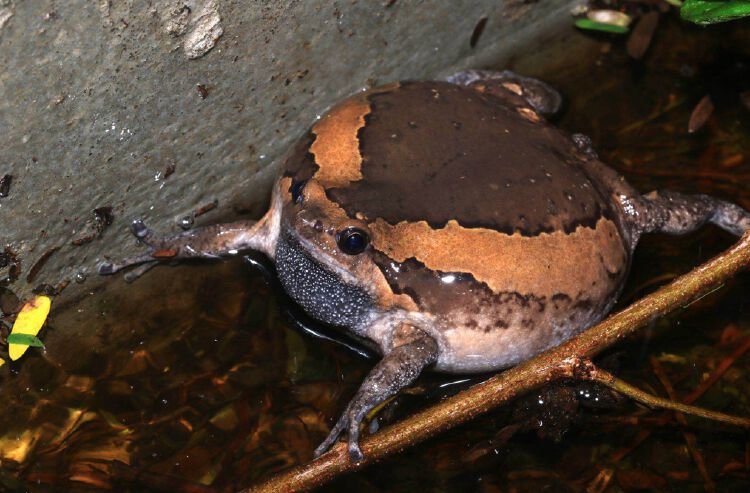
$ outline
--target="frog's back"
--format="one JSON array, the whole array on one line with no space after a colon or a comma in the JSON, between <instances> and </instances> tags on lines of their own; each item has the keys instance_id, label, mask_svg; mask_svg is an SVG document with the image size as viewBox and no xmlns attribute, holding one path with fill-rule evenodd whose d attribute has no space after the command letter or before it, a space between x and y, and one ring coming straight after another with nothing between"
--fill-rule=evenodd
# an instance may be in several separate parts
<instances>
[{"instance_id":1,"label":"frog's back","mask_svg":"<svg viewBox=\"0 0 750 493\"><path fill-rule=\"evenodd\" d=\"M400 83L360 94L333 108L312 130L288 162L287 174L298 180L313 176L325 186L327 197L351 217L366 222L372 234L373 257L395 293L409 295L421 311L444 320L439 338L443 351L437 367L453 371L474 371L511 365L597 321L612 305L628 269L629 255L612 203L582 165L586 157L578 153L570 139L522 104L514 105L464 87L438 82Z\"/></svg>"},{"instance_id":2,"label":"frog's back","mask_svg":"<svg viewBox=\"0 0 750 493\"><path fill-rule=\"evenodd\" d=\"M423 220L435 227L442 227L452 218L465 227L483 227L511 234L517 231L527 236L559 230L572 231L579 225L593 226L603 213L602 200L581 169L571 163L573 147L555 128L525 119L516 109L494 102L493 98L459 86L434 83L403 83L398 89L368 96L369 112L364 116L365 124L358 132L362 179L350 182L347 186L330 189L330 197L347 209L392 223Z\"/></svg>"}]
</instances>

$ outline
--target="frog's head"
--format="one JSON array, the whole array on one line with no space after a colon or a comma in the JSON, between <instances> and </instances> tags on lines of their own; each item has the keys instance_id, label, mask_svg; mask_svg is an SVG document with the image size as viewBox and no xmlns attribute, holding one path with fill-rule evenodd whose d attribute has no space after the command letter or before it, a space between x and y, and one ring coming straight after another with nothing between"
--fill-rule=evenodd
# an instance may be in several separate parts
<instances>
[{"instance_id":1,"label":"frog's head","mask_svg":"<svg viewBox=\"0 0 750 493\"><path fill-rule=\"evenodd\" d=\"M282 192L287 191L282 211L282 228L286 234L299 244L302 249L317 260L322 265L337 275L344 283L352 285L363 284L371 284L372 270L375 266L372 260L371 241L372 234L365 222L355 218L350 218L343 209L327 197L325 187L315 178L297 180L284 178L280 186Z\"/></svg>"},{"instance_id":2,"label":"frog's head","mask_svg":"<svg viewBox=\"0 0 750 493\"><path fill-rule=\"evenodd\" d=\"M364 220L349 217L346 212L328 197L324 185L316 178L300 179L283 177L278 184L283 204L279 236L276 249L275 259L279 277L287 292L312 316L325 322L356 329L364 326L378 312L399 303L401 296L395 295L374 260L376 253L372 246L373 234Z\"/></svg>"}]
</instances>

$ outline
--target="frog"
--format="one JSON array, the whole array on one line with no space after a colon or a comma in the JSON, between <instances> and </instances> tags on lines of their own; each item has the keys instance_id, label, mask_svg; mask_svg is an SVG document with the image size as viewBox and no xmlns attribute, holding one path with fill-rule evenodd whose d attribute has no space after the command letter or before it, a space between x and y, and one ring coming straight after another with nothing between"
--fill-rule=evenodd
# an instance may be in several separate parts
<instances>
[{"instance_id":1,"label":"frog","mask_svg":"<svg viewBox=\"0 0 750 493\"><path fill-rule=\"evenodd\" d=\"M174 235L158 236L138 218L130 227L147 251L115 262L105 258L97 268L105 276L129 267L128 280L133 280L158 263L189 258L220 258L251 251L262 252L273 262L283 289L310 317L369 343L382 355L313 455L325 454L346 432L349 461L361 461L360 429L366 414L412 383L426 369L453 374L485 373L512 367L596 324L610 311L621 294L639 238L648 233L686 234L709 222L736 236L750 229L750 213L738 205L711 196L663 190L642 194L599 159L588 137L561 131L549 119L559 111L562 99L558 92L542 81L507 71L466 70L441 80L397 82L360 91L333 106L291 147L274 184L268 212L260 219L205 226Z\"/></svg>"}]
</instances>

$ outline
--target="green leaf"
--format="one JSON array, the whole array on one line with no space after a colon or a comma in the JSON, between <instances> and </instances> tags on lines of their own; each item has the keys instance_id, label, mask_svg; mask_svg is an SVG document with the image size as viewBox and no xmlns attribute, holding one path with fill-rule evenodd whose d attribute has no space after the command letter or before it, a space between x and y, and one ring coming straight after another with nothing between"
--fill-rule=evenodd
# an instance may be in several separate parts
<instances>
[{"instance_id":1,"label":"green leaf","mask_svg":"<svg viewBox=\"0 0 750 493\"><path fill-rule=\"evenodd\" d=\"M28 334L18 333L14 333L8 335L7 342L10 344L17 344L25 346L38 347L45 347L41 340L34 336Z\"/></svg>"},{"instance_id":2,"label":"green leaf","mask_svg":"<svg viewBox=\"0 0 750 493\"><path fill-rule=\"evenodd\" d=\"M680 14L683 19L701 25L706 25L733 20L750 15L750 1L746 0L686 0L680 10Z\"/></svg>"},{"instance_id":3,"label":"green leaf","mask_svg":"<svg viewBox=\"0 0 750 493\"><path fill-rule=\"evenodd\" d=\"M628 28L623 26L602 23L583 18L584 19L577 19L575 22L575 26L581 29L598 31L612 33L622 34L628 32Z\"/></svg>"}]
</instances>

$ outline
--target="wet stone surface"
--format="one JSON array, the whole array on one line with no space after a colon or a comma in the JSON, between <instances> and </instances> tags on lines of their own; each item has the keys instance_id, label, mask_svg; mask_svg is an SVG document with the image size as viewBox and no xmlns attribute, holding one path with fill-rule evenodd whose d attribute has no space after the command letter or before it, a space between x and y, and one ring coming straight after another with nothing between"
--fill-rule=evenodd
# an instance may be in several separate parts
<instances>
[{"instance_id":1,"label":"wet stone surface","mask_svg":"<svg viewBox=\"0 0 750 493\"><path fill-rule=\"evenodd\" d=\"M31 2L1 0L0 9L0 139L0 221L3 241L18 254L23 277L39 253L59 246L59 251L38 274L38 282L55 285L96 264L104 251L118 258L134 252L135 246L127 237L127 225L137 217L165 233L178 230L175 219L198 213L205 204L218 204L196 220L196 226L259 214L265 207L277 164L298 136L335 101L364 87L400 79L420 79L454 71L485 59L502 60L515 54L509 41L534 44L546 30L558 31L570 0L547 2L544 9L514 1L441 3L428 9L413 2L268 2L253 7L226 0L160 0L144 3L100 1ZM112 226L98 237L90 232L90 210L112 207ZM491 19L473 47L470 42L477 20ZM35 285L17 281L12 289L25 298ZM74 296L87 288L72 282L68 289ZM88 289L95 289L97 279L87 279ZM524 31L520 28L531 23L536 29Z\"/></svg>"}]
</instances>

